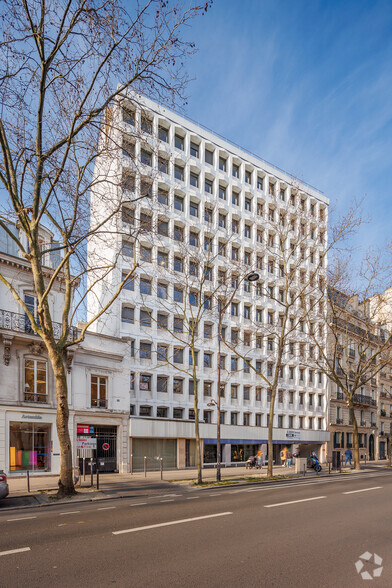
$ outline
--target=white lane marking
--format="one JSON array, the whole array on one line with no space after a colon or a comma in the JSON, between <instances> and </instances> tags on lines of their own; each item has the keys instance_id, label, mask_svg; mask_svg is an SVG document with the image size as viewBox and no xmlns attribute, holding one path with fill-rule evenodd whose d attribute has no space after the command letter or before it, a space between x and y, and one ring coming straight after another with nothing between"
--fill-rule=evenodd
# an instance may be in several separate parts
<instances>
[{"instance_id":1,"label":"white lane marking","mask_svg":"<svg viewBox=\"0 0 392 588\"><path fill-rule=\"evenodd\" d=\"M96 509L99 510L105 510L114 509L117 507L113 506L108 506L110 507L103 507Z\"/></svg>"},{"instance_id":2,"label":"white lane marking","mask_svg":"<svg viewBox=\"0 0 392 588\"><path fill-rule=\"evenodd\" d=\"M23 520L34 519L38 518L35 516L27 516L29 517L24 517L8 519L7 522Z\"/></svg>"},{"instance_id":3,"label":"white lane marking","mask_svg":"<svg viewBox=\"0 0 392 588\"><path fill-rule=\"evenodd\" d=\"M350 494L362 492L374 490L383 488L381 487L371 487L373 488L368 488L356 490L343 492L343 494Z\"/></svg>"},{"instance_id":4,"label":"white lane marking","mask_svg":"<svg viewBox=\"0 0 392 588\"><path fill-rule=\"evenodd\" d=\"M174 502L174 499L168 499L166 500L161 500L160 503Z\"/></svg>"},{"instance_id":5,"label":"white lane marking","mask_svg":"<svg viewBox=\"0 0 392 588\"><path fill-rule=\"evenodd\" d=\"M161 498L174 497L178 497L183 495L181 494L177 494L169 493L171 494L160 495L156 495L148 497L150 499Z\"/></svg>"},{"instance_id":6,"label":"white lane marking","mask_svg":"<svg viewBox=\"0 0 392 588\"><path fill-rule=\"evenodd\" d=\"M215 514L179 520L162 523L140 527L134 528L118 531L112 532L112 534L117 535L128 533L137 532L145 530L163 527L202 520L225 516L233 514L232 512L224 512Z\"/></svg>"},{"instance_id":7,"label":"white lane marking","mask_svg":"<svg viewBox=\"0 0 392 588\"><path fill-rule=\"evenodd\" d=\"M215 492L217 493L212 493L208 495L210 496L218 496L222 494L222 492Z\"/></svg>"},{"instance_id":8,"label":"white lane marking","mask_svg":"<svg viewBox=\"0 0 392 588\"><path fill-rule=\"evenodd\" d=\"M8 555L17 553L26 552L31 550L30 547L26 547L22 548L11 550L0 552L0 556Z\"/></svg>"},{"instance_id":9,"label":"white lane marking","mask_svg":"<svg viewBox=\"0 0 392 588\"><path fill-rule=\"evenodd\" d=\"M78 511L73 511L63 512L59 513L60 516L74 514L80 513L79 509Z\"/></svg>"},{"instance_id":10,"label":"white lane marking","mask_svg":"<svg viewBox=\"0 0 392 588\"><path fill-rule=\"evenodd\" d=\"M131 507L143 505L144 505L148 504L145 502L141 502L143 503L136 503L130 504Z\"/></svg>"},{"instance_id":11,"label":"white lane marking","mask_svg":"<svg viewBox=\"0 0 392 588\"><path fill-rule=\"evenodd\" d=\"M188 500L198 499L201 497L197 496L192 496L194 497L187 497Z\"/></svg>"},{"instance_id":12,"label":"white lane marking","mask_svg":"<svg viewBox=\"0 0 392 588\"><path fill-rule=\"evenodd\" d=\"M326 498L326 496L317 496L319 497L314 497L305 499L301 499L292 501L285 502L272 504L268 505L264 505L265 508L270 508L274 507L287 505L300 503L310 501L322 499Z\"/></svg>"},{"instance_id":13,"label":"white lane marking","mask_svg":"<svg viewBox=\"0 0 392 588\"><path fill-rule=\"evenodd\" d=\"M342 477L337 479L333 478L329 479L313 481L308 481L279 484L267 484L262 488L245 488L242 490L231 491L230 493L234 493L243 491L246 492L258 492L267 490L272 489L281 488L281 489L293 487L325 484L329 483L346 482L350 480L353 481L353 480L357 481L372 477L378 477L384 475L391 475L389 474L371 474L369 475L360 475L360 477L357 475L350 475Z\"/></svg>"}]
</instances>

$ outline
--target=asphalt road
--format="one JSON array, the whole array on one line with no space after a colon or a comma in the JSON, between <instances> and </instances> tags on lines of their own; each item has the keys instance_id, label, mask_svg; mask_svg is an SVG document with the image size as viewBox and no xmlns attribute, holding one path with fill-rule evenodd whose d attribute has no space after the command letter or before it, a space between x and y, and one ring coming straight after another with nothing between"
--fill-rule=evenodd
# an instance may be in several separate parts
<instances>
[{"instance_id":1,"label":"asphalt road","mask_svg":"<svg viewBox=\"0 0 392 588\"><path fill-rule=\"evenodd\" d=\"M248 587L354 587L370 584L357 573L355 563L364 552L375 553L383 559L381 575L373 579L373 572L382 566L362 559L361 573L368 572L372 579L371 586L392 586L392 500L392 474L384 470L372 473L347 475L337 478L298 480L275 484L196 490L176 487L169 492L144 497L16 510L0 511L0 587L105 587L111 585L131 587L169 586Z\"/></svg>"}]
</instances>

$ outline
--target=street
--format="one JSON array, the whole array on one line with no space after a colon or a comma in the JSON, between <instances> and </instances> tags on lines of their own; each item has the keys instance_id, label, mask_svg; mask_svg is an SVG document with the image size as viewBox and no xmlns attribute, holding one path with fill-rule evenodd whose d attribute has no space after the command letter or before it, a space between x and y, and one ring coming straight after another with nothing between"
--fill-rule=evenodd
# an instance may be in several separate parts
<instances>
[{"instance_id":1,"label":"street","mask_svg":"<svg viewBox=\"0 0 392 588\"><path fill-rule=\"evenodd\" d=\"M367 552L383 557L381 576L373 579L376 586L390 586L392 581L392 567L390 523L392 515L392 474L382 470L370 473L348 474L335 478L305 479L261 485L196 489L175 486L169 491L142 497L15 510L0 511L0 587L28 586L34 587L83 585L89 587L116 584L120 586L313 586L362 586L364 581L354 565L361 555ZM361 571L372 574L376 567L365 561Z\"/></svg>"}]
</instances>

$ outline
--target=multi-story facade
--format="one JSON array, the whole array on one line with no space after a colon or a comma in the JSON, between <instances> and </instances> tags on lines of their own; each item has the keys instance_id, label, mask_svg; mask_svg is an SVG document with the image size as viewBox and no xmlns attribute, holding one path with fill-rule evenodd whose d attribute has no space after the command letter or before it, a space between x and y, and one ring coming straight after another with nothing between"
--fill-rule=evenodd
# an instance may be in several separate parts
<instances>
[{"instance_id":1,"label":"multi-story facade","mask_svg":"<svg viewBox=\"0 0 392 588\"><path fill-rule=\"evenodd\" d=\"M0 340L3 351L0 363L0 468L12 475L17 475L27 470L37 473L59 473L60 463L60 450L56 427L56 398L54 378L44 345L33 331L29 320L8 289L4 284L0 284ZM69 427L74 453L74 463L78 464L77 438L81 436L93 436L97 438L97 448L101 471L127 471L129 464L128 458L129 426L129 401L128 382L123 365L127 352L127 343L120 339L88 333L85 341L70 349L67 355L68 399L70 411ZM35 313L37 302L29 263L21 257L12 239L0 228L0 271L11 283L27 306ZM65 302L61 274L53 286L49 301L54 324L54 333L61 334L61 313ZM58 262L58 256L48 254L44 262L44 278L49 280ZM41 233L46 245L53 239L50 232L42 228ZM71 337L74 341L79 331L76 327L71 330ZM10 229L19 233L18 228L10 223ZM84 453L86 458L92 456L91 450ZM23 241L23 234L18 236Z\"/></svg>"},{"instance_id":2,"label":"multi-story facade","mask_svg":"<svg viewBox=\"0 0 392 588\"><path fill-rule=\"evenodd\" d=\"M101 258L115 267L109 279L99 280L88 298L88 313L92 316L105 304L137 260L139 266L111 308L93 326L96 332L129 341L129 386L131 454L136 462L144 456L165 455L168 463L177 467L192 464L194 457L194 405L189 346L181 337L181 320L189 320L196 297L187 288L198 290L206 256L211 267L211 272L199 293L215 291L219 283L230 282L234 265L240 275L256 269L262 281L272 288L279 286L282 275L268 252L269 238L284 215L295 218L300 200L302 216L312 229L302 246L318 255L327 232L328 200L320 192L181 116L145 98L128 95L114 104L110 113L112 150L111 158L98 158L96 168L97 182L90 196L93 218L103 219L111 214L104 236L93 236L88 243L88 256L91 267L98 266ZM279 463L279 450L284 444L294 449L300 443L303 454L316 449L324 459L322 448L328 437L326 428L327 384L323 375L303 366L301 332L286 353L277 396L274 428L275 460ZM223 344L221 403L222 460L226 462L244 459L261 447L266 452L269 395L266 384ZM216 461L216 411L211 400L217 397L217 319L207 313L200 319L198 347L199 414L205 461ZM244 281L238 289L223 321L228 334L236 331L251 362L262 362L264 370L273 359L267 338L259 343L256 337L247 345L247 329L256 322L265 323L278 309L275 302ZM189 306L184 310L184 293Z\"/></svg>"},{"instance_id":3,"label":"multi-story facade","mask_svg":"<svg viewBox=\"0 0 392 588\"><path fill-rule=\"evenodd\" d=\"M358 303L358 296L348 297L341 293L337 293L333 296L335 307L342 310L330 314L329 320L339 324L331 332L329 346L330 358L336 354L339 365L336 369L336 374L344 381L348 379L350 387L358 375L363 383L354 394L355 417L358 425L360 456L361 460L387 459L391 428L390 370L385 366L380 371L379 367L382 357L375 356L368 368L361 371L362 367L358 367L361 353L370 358L379 351L380 346L384 345L386 333L369 314L368 305ZM346 395L335 382L329 379L329 405L328 418L331 435L327 450L327 457L332 460L333 454L340 453L342 459L346 450L354 447L352 422L350 416Z\"/></svg>"}]
</instances>

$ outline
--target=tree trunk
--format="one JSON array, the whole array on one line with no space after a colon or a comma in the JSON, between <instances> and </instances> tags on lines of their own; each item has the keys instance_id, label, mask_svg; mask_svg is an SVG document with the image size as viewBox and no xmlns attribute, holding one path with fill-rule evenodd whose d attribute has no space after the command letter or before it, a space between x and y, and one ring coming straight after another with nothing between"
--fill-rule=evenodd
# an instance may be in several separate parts
<instances>
[{"instance_id":1,"label":"tree trunk","mask_svg":"<svg viewBox=\"0 0 392 588\"><path fill-rule=\"evenodd\" d=\"M276 393L276 385L271 391L271 395L270 408L268 430L268 459L267 474L267 478L272 478L273 474L273 431L274 409Z\"/></svg>"},{"instance_id":2,"label":"tree trunk","mask_svg":"<svg viewBox=\"0 0 392 588\"><path fill-rule=\"evenodd\" d=\"M200 484L202 483L202 463L200 441L199 426L198 403L198 386L196 372L195 359L194 348L191 349L193 364L193 371L194 393L194 402L195 424L195 430L196 450L197 472L197 483Z\"/></svg>"},{"instance_id":3,"label":"tree trunk","mask_svg":"<svg viewBox=\"0 0 392 588\"><path fill-rule=\"evenodd\" d=\"M352 403L349 406L350 417L352 421L353 431L354 454L354 470L361 470L360 461L359 444L358 427L356 419L354 407Z\"/></svg>"},{"instance_id":4,"label":"tree trunk","mask_svg":"<svg viewBox=\"0 0 392 588\"><path fill-rule=\"evenodd\" d=\"M60 447L60 476L58 484L59 485L58 496L69 496L75 494L73 478L72 457L72 446L68 428L69 422L69 415L66 372L63 359L56 349L48 348L48 353L55 379L57 406L56 426Z\"/></svg>"}]
</instances>

